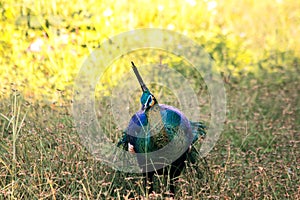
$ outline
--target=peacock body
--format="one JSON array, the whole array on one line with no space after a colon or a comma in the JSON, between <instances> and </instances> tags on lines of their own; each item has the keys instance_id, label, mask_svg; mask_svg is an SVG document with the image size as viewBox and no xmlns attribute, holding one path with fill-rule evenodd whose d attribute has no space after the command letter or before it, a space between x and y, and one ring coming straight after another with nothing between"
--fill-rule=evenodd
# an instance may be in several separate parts
<instances>
[{"instance_id":1,"label":"peacock body","mask_svg":"<svg viewBox=\"0 0 300 200\"><path fill-rule=\"evenodd\" d=\"M181 111L174 107L163 104L159 104L157 100L144 83L133 63L132 63L134 71L140 83L143 93L140 99L142 106L141 110L134 114L131 119L127 128L124 132L122 139L119 141L118 146L122 146L127 150L136 154L138 163L145 177L148 177L151 183L154 173L154 171L158 173L164 173L163 171L169 171L170 179L171 182L170 187L171 193L175 193L173 179L178 177L184 167L184 161L187 159L193 163L195 162L197 154L195 148L191 148L191 145L198 140L199 135L205 136L205 126L200 122L190 122ZM166 166L171 168L169 170L165 170ZM150 187L150 193L154 187ZM132 145L132 149L128 148Z\"/></svg>"}]
</instances>

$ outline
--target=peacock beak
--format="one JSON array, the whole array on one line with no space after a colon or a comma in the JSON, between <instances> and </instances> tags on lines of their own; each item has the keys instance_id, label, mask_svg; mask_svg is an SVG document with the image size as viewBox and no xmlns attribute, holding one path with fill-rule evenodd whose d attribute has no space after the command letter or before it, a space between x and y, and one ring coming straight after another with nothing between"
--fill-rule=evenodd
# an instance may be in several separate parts
<instances>
[{"instance_id":1,"label":"peacock beak","mask_svg":"<svg viewBox=\"0 0 300 200\"><path fill-rule=\"evenodd\" d=\"M143 92L148 91L148 89L143 81L143 80L138 71L134 63L132 62L131 62L133 70L139 82Z\"/></svg>"}]
</instances>

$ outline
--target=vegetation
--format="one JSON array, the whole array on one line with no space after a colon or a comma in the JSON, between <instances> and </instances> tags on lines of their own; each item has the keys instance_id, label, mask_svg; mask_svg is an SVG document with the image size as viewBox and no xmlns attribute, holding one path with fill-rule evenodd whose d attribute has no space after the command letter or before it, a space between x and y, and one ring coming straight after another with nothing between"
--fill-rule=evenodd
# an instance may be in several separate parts
<instances>
[{"instance_id":1,"label":"vegetation","mask_svg":"<svg viewBox=\"0 0 300 200\"><path fill-rule=\"evenodd\" d=\"M145 0L137 2L115 1L110 2L82 1L21 1L1 0L0 54L0 199L106 199L140 198L144 195L140 174L125 174L114 170L97 160L80 144L71 113L74 80L85 58L105 40L114 35L136 28L153 27L164 28L180 32L202 45L214 59L217 70L222 74L227 94L227 118L221 138L206 158L207 162L199 162L196 167L188 167L178 183L177 199L300 199L300 193L300 155L300 109L300 75L300 42L299 38L300 26L300 2L295 0L264 0L192 1L194 0L166 2ZM166 53L138 52L133 57L140 63L160 63L167 64L191 79L194 89L200 94L201 106L203 120L209 125L209 96L201 80L177 57ZM100 123L114 143L121 134L109 110L110 92L97 96L98 110L106 115L98 116ZM110 75L119 76L127 70L129 56L121 58L112 65L101 80L102 85L96 88L101 92L116 87L116 82L111 81ZM164 90L158 95L162 102L178 106L172 91ZM133 98L129 103L135 108L130 108L131 113L138 108L138 98ZM157 195L157 199L161 199L165 189L161 187L161 191ZM199 177L197 166L204 173ZM161 182L163 177L158 177L156 181Z\"/></svg>"}]
</instances>

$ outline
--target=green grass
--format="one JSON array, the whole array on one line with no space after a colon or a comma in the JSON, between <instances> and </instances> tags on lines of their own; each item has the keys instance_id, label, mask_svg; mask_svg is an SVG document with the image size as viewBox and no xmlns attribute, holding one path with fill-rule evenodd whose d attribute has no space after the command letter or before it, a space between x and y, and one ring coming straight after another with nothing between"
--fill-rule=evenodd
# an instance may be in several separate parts
<instances>
[{"instance_id":1,"label":"green grass","mask_svg":"<svg viewBox=\"0 0 300 200\"><path fill-rule=\"evenodd\" d=\"M206 199L299 199L299 154L299 120L299 89L293 86L300 83L299 77L290 78L284 83L274 83L272 79L278 75L292 77L292 74L274 74L266 77L264 82L259 82L255 79L245 78L243 84L235 84L230 82L226 85L228 100L228 113L225 128L217 144L207 156L207 164L200 162L196 165L203 173L203 177L199 177L199 173L193 168L185 169L177 186L176 199L189 199L196 197ZM11 101L1 101L1 137L0 150L1 154L0 183L0 197L4 198L13 197L18 199L47 198L58 199L65 198L100 199L107 198L140 197L144 194L141 184L141 175L127 174L115 171L92 157L81 145L73 125L69 107L62 107L55 109L48 106L30 105L15 93L11 97ZM106 129L108 134L116 134L120 136L122 132L117 132L108 122ZM161 198L164 192L162 187L157 187L157 199ZM157 184L165 182L162 177L156 178ZM20 132L16 136L16 130Z\"/></svg>"}]
</instances>

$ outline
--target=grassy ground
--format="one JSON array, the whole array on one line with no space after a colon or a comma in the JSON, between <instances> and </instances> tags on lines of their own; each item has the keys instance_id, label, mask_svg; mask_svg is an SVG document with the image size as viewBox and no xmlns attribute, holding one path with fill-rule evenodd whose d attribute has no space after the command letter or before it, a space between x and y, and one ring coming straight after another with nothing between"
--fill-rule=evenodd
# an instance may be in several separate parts
<instances>
[{"instance_id":1,"label":"grassy ground","mask_svg":"<svg viewBox=\"0 0 300 200\"><path fill-rule=\"evenodd\" d=\"M0 1L1 18L0 25L0 166L0 199L113 199L140 198L144 195L140 175L117 172L94 158L80 143L71 115L73 82L84 58L105 39L121 32L135 28L154 27L165 28L183 33L203 45L206 51L215 59L216 65L224 80L227 96L227 117L222 135L213 149L206 157L207 163L202 160L194 167L188 167L182 175L177 187L176 199L300 199L300 99L299 32L299 1L286 0L244 1L233 0L223 1L176 1L172 3L157 1L145 1L128 4L124 1L105 3L93 1L84 2L76 1L71 5L69 1ZM115 142L121 133L112 121L110 115L103 115L101 122L110 138ZM195 86L199 86L198 77L194 73L169 62L166 55L163 61L181 72L190 76L195 75ZM136 53L136 59L146 64L159 62L159 56L144 58L143 54ZM99 112L106 112L110 96L97 100ZM161 100L176 105L176 101L170 91L159 95ZM124 69L112 66L114 75L119 76L124 73ZM165 188L156 186L157 199L161 199ZM112 85L109 73L103 83L110 89ZM209 123L209 109L204 109L204 122ZM209 96L203 97L204 107L209 105ZM162 177L156 177L157 186L164 181ZM138 108L138 102L133 99L130 103ZM120 66L125 65L122 60L116 63ZM193 88L203 94L200 88Z\"/></svg>"},{"instance_id":2,"label":"grassy ground","mask_svg":"<svg viewBox=\"0 0 300 200\"><path fill-rule=\"evenodd\" d=\"M243 83L235 84L230 82L226 86L228 98L228 116L224 130L218 143L206 158L208 165L199 162L198 166L205 173L201 179L193 168L188 168L182 175L177 188L179 192L175 195L179 199L189 199L197 197L207 199L299 199L299 168L300 156L299 135L300 121L299 89L294 86L300 83L299 77L289 74L276 73L268 76L262 83L254 79L244 79ZM1 141L0 145L1 161L0 197L33 198L74 198L93 199L131 197L142 195L141 180L139 175L128 175L117 172L97 161L81 146L74 128L68 107L55 110L47 106L29 105L19 96L12 96L10 101L1 101ZM276 76L286 77L286 81L282 83L273 83ZM119 134L109 124L106 129L112 134ZM158 189L158 200L163 192Z\"/></svg>"}]
</instances>

